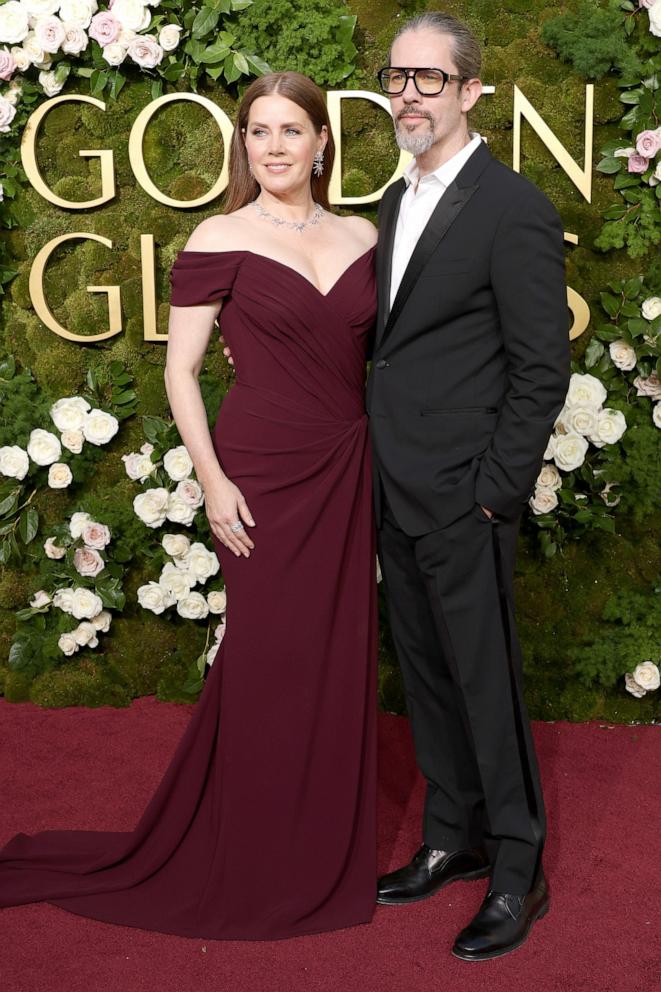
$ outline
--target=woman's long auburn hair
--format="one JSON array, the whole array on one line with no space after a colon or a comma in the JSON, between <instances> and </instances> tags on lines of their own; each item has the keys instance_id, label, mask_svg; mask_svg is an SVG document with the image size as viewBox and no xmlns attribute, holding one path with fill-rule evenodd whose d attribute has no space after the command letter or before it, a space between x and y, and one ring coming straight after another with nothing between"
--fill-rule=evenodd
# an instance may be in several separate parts
<instances>
[{"instance_id":1,"label":"woman's long auburn hair","mask_svg":"<svg viewBox=\"0 0 661 992\"><path fill-rule=\"evenodd\" d=\"M240 105L231 143L230 153L228 190L223 211L228 214L242 207L256 198L261 188L249 170L243 131L246 130L251 106L260 97L275 94L285 97L299 106L309 117L317 134L321 133L322 125L327 127L328 139L324 152L324 171L322 176L311 175L311 197L325 209L329 210L328 190L335 154L335 148L323 91L308 77L293 70L267 74L254 80L245 93Z\"/></svg>"}]
</instances>

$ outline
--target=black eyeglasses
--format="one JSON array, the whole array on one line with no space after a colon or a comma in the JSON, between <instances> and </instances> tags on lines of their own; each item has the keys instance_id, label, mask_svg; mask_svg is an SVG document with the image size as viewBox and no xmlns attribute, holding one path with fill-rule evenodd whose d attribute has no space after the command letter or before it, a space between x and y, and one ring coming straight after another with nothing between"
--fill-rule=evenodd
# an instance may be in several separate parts
<instances>
[{"instance_id":1,"label":"black eyeglasses","mask_svg":"<svg viewBox=\"0 0 661 992\"><path fill-rule=\"evenodd\" d=\"M439 95L443 90L447 82L451 80L461 81L467 78L459 75L448 73L440 68L421 68L411 69L400 67L389 67L381 68L378 74L378 79L382 90L389 95L399 95L404 92L409 78L413 78L415 87L420 94L426 96Z\"/></svg>"}]
</instances>

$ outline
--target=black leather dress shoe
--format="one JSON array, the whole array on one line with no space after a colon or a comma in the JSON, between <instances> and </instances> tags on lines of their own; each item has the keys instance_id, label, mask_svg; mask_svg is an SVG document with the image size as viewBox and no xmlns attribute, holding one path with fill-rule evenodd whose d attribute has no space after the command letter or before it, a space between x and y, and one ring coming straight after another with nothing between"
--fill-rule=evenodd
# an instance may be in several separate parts
<instances>
[{"instance_id":1,"label":"black leather dress shoe","mask_svg":"<svg viewBox=\"0 0 661 992\"><path fill-rule=\"evenodd\" d=\"M378 904L407 904L427 898L449 883L459 879L469 880L482 878L488 876L491 870L486 853L479 849L473 849L454 851L433 851L424 843L409 864L382 877L378 882L377 900Z\"/></svg>"},{"instance_id":2,"label":"black leather dress shoe","mask_svg":"<svg viewBox=\"0 0 661 992\"><path fill-rule=\"evenodd\" d=\"M547 884L542 873L531 891L524 897L489 890L477 914L470 924L459 933L452 950L455 956L466 961L477 961L486 960L507 954L525 942L535 921L542 918L548 911L550 900Z\"/></svg>"}]
</instances>

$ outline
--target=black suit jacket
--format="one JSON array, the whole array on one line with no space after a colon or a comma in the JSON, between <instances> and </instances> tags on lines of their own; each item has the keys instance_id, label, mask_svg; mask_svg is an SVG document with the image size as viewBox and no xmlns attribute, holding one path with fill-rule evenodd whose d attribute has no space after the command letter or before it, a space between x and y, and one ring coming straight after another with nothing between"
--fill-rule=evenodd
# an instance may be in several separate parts
<instances>
[{"instance_id":1,"label":"black suit jacket","mask_svg":"<svg viewBox=\"0 0 661 992\"><path fill-rule=\"evenodd\" d=\"M533 184L494 158L483 141L443 194L414 251L391 310L389 304L393 239L404 179L389 187L380 203L377 266L379 304L372 365L366 390L375 468L375 498L378 522L380 514L380 478L398 523L410 536L426 533L450 523L477 502L508 518L519 514L530 495L555 418L563 405L569 378L569 318L565 283L562 222L550 200Z\"/></svg>"}]
</instances>

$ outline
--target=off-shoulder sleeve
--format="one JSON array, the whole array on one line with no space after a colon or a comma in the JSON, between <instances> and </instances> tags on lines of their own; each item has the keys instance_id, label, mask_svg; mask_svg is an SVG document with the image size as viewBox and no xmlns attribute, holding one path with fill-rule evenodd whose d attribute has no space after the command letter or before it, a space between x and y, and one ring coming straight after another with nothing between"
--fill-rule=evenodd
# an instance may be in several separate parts
<instances>
[{"instance_id":1,"label":"off-shoulder sleeve","mask_svg":"<svg viewBox=\"0 0 661 992\"><path fill-rule=\"evenodd\" d=\"M217 300L230 294L240 261L240 254L232 251L221 252L179 251L170 273L171 294L170 303L176 306L190 306L204 304Z\"/></svg>"}]
</instances>

